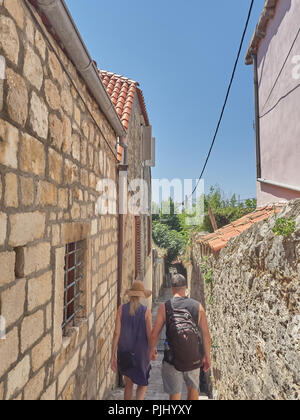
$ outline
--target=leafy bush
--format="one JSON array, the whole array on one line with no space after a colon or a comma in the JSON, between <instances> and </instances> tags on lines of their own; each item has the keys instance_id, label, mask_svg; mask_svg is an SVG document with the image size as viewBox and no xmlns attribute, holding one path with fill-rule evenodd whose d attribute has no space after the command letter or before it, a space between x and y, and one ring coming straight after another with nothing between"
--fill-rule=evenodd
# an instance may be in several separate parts
<instances>
[{"instance_id":1,"label":"leafy bush","mask_svg":"<svg viewBox=\"0 0 300 420\"><path fill-rule=\"evenodd\" d=\"M290 236L293 232L294 233L296 226L296 221L295 221L291 219L279 218L276 221L275 226L273 229L273 233L274 231L275 235L280 235L284 237Z\"/></svg>"},{"instance_id":2,"label":"leafy bush","mask_svg":"<svg viewBox=\"0 0 300 420\"><path fill-rule=\"evenodd\" d=\"M185 246L184 241L182 237L178 231L172 230L166 225L159 222L153 222L153 239L156 245L160 247L168 250L167 259L167 263L172 263L179 255L183 254L185 250Z\"/></svg>"},{"instance_id":3,"label":"leafy bush","mask_svg":"<svg viewBox=\"0 0 300 420\"><path fill-rule=\"evenodd\" d=\"M218 229L219 229L237 220L247 214L254 211L257 203L256 199L249 199L242 202L237 201L235 193L229 200L225 198L224 194L218 186L210 187L210 192L206 195L204 199L205 203L205 215L203 224L196 230L204 231L213 232L213 228L211 224L209 215L208 214L208 207L210 206L214 214L216 221Z\"/></svg>"},{"instance_id":4,"label":"leafy bush","mask_svg":"<svg viewBox=\"0 0 300 420\"><path fill-rule=\"evenodd\" d=\"M203 276L205 280L206 284L211 284L212 282L213 273L213 269L208 267L206 263L207 262L207 258L204 258L201 264L200 265L200 269Z\"/></svg>"},{"instance_id":5,"label":"leafy bush","mask_svg":"<svg viewBox=\"0 0 300 420\"><path fill-rule=\"evenodd\" d=\"M213 230L208 213L208 207L211 207L215 216L218 228L220 228L230 223L255 210L256 206L256 200L248 199L241 203L237 200L235 194L228 200L224 195L220 188L217 186L210 188L209 193L204 196L204 210L206 215L202 226L192 227L187 224L188 217L184 208L180 213L178 210L180 205L175 203L171 198L169 200L162 203L160 208L154 202L153 207L155 211L152 217L153 223L153 239L156 245L160 247L168 250L167 262L170 263L183 254L191 239L191 233L194 231L206 231L213 232ZM206 282L210 282L212 273L208 272Z\"/></svg>"},{"instance_id":6,"label":"leafy bush","mask_svg":"<svg viewBox=\"0 0 300 420\"><path fill-rule=\"evenodd\" d=\"M219 229L239 219L245 215L253 212L255 208L251 207L252 208L234 207L223 208L217 209L213 211L216 221L218 229ZM200 229L203 231L213 232L213 228L210 221L209 215L204 216L204 221Z\"/></svg>"}]
</instances>

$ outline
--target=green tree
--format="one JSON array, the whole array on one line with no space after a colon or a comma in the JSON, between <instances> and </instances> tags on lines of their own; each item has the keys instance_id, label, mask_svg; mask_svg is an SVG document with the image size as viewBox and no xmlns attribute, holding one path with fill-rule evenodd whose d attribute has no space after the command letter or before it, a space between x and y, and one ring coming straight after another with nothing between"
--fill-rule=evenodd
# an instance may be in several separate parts
<instances>
[{"instance_id":1,"label":"green tree","mask_svg":"<svg viewBox=\"0 0 300 420\"><path fill-rule=\"evenodd\" d=\"M168 250L167 260L169 264L180 255L184 254L187 245L188 245L192 230L213 232L213 230L208 213L209 205L215 216L218 228L220 228L230 223L255 210L256 206L256 199L249 199L239 203L234 193L230 198L227 198L219 186L212 186L204 197L204 221L202 225L192 229L187 222L189 216L184 209L179 213L179 204L175 203L171 198L167 201L163 202L158 212L158 205L152 205L157 214L153 214L153 238L155 243L160 247Z\"/></svg>"},{"instance_id":2,"label":"green tree","mask_svg":"<svg viewBox=\"0 0 300 420\"><path fill-rule=\"evenodd\" d=\"M214 214L218 228L221 228L237 220L247 214L254 211L257 203L256 199L248 199L242 202L238 201L234 193L231 198L226 198L219 186L211 186L209 193L205 197L205 215L203 224L199 226L197 230L204 231L213 232L213 227L212 227L208 213L208 207L210 206Z\"/></svg>"},{"instance_id":3,"label":"green tree","mask_svg":"<svg viewBox=\"0 0 300 420\"><path fill-rule=\"evenodd\" d=\"M156 245L162 248L167 249L168 252L167 257L167 261L170 265L179 255L183 254L185 250L185 246L184 241L180 233L174 230L171 230L168 226L163 224L159 222L153 222L153 239Z\"/></svg>"},{"instance_id":4,"label":"green tree","mask_svg":"<svg viewBox=\"0 0 300 420\"><path fill-rule=\"evenodd\" d=\"M162 204L159 216L159 221L164 224L168 226L171 230L174 230L178 232L182 229L181 228L179 216L179 208L178 204L175 204L171 197L168 201L166 201L162 202Z\"/></svg>"}]
</instances>

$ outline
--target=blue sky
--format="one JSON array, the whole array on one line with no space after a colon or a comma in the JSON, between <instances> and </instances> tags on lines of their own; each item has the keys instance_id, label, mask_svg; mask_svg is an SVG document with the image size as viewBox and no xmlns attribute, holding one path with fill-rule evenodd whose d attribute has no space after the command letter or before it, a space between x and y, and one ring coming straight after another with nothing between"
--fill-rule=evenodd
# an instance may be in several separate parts
<instances>
[{"instance_id":1,"label":"blue sky","mask_svg":"<svg viewBox=\"0 0 300 420\"><path fill-rule=\"evenodd\" d=\"M152 172L153 178L166 178L195 179L200 175L216 126L224 100L251 0L218 0L214 1L194 0L183 1L175 0L116 0L112 2L99 0L67 0L67 4L92 57L97 61L98 67L123 75L138 81L144 93L153 133L157 140L156 167ZM244 64L244 56L265 1L256 0L246 40L228 105L218 137L204 176L206 189L217 183L228 196L235 193L242 199L256 196L255 146L253 125L254 115L253 82L253 68Z\"/></svg>"}]
</instances>

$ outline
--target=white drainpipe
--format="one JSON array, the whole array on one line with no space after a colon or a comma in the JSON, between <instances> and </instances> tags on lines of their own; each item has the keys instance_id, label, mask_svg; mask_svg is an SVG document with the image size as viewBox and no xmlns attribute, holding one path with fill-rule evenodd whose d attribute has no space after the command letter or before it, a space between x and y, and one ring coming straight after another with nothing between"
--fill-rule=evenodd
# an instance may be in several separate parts
<instances>
[{"instance_id":1,"label":"white drainpipe","mask_svg":"<svg viewBox=\"0 0 300 420\"><path fill-rule=\"evenodd\" d=\"M104 87L100 78L98 71L82 39L78 30L66 5L64 0L37 0L39 8L44 12L64 46L79 73L80 73L108 120L109 120L117 135L122 138L126 136L126 132L111 101L111 100Z\"/></svg>"}]
</instances>

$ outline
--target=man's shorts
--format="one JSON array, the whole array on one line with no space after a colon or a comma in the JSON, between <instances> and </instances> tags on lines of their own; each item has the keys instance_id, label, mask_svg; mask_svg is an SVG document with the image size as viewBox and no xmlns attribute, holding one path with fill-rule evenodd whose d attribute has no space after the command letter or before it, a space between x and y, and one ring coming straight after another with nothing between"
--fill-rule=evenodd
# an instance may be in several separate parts
<instances>
[{"instance_id":1,"label":"man's shorts","mask_svg":"<svg viewBox=\"0 0 300 420\"><path fill-rule=\"evenodd\" d=\"M181 372L175 369L175 367L166 362L163 362L162 367L162 376L164 387L164 392L170 395L178 394L182 392L183 382L190 388L199 390L200 384L200 368L192 371L186 372Z\"/></svg>"}]
</instances>

